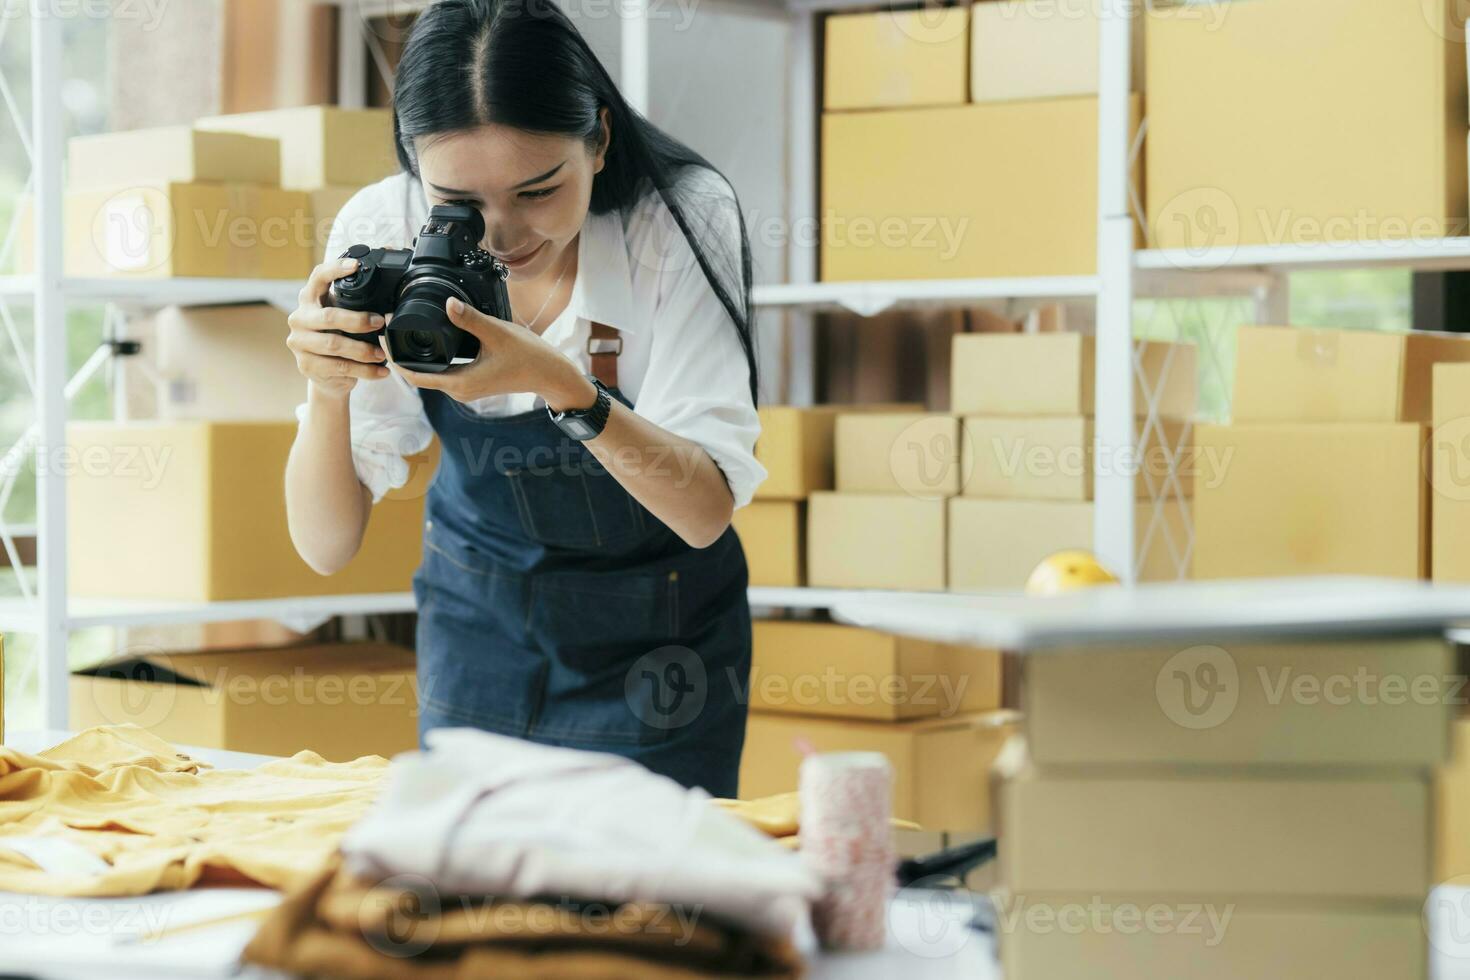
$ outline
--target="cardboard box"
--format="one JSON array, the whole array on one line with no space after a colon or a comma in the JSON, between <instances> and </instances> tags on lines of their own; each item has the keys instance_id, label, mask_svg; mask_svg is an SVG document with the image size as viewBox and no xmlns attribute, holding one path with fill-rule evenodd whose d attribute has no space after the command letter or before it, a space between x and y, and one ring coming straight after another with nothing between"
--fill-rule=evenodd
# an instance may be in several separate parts
<instances>
[{"instance_id":1,"label":"cardboard box","mask_svg":"<svg viewBox=\"0 0 1470 980\"><path fill-rule=\"evenodd\" d=\"M988 831L992 825L989 780L989 765L1015 727L1016 713L1003 711L903 722L859 721L752 712L749 716L740 774L740 796L747 799L797 790L801 753L795 744L802 739L818 752L877 751L887 756L894 769L894 817L918 822L925 830Z\"/></svg>"},{"instance_id":2,"label":"cardboard box","mask_svg":"<svg viewBox=\"0 0 1470 980\"><path fill-rule=\"evenodd\" d=\"M1422 460L1426 434L1423 425L1391 424L1333 424L1200 426L1196 432L1201 477L1196 481L1194 572L1199 579L1340 574L1422 579L1428 571L1427 485Z\"/></svg>"},{"instance_id":3,"label":"cardboard box","mask_svg":"<svg viewBox=\"0 0 1470 980\"><path fill-rule=\"evenodd\" d=\"M955 104L965 103L969 13L963 6L903 11L830 15L825 19L824 79L824 107L829 110Z\"/></svg>"},{"instance_id":4,"label":"cardboard box","mask_svg":"<svg viewBox=\"0 0 1470 980\"><path fill-rule=\"evenodd\" d=\"M1240 245L1432 238L1465 234L1467 89L1462 17L1451 0L1385 4L1382 0L1305 0L1301 2L1185 6L1153 4L1148 15L1149 126L1146 153L1148 215L1156 247L1197 249ZM1201 84L1204 79L1230 79L1228 84Z\"/></svg>"},{"instance_id":5,"label":"cardboard box","mask_svg":"<svg viewBox=\"0 0 1470 980\"><path fill-rule=\"evenodd\" d=\"M779 406L764 406L759 409L761 432L755 448L756 459L768 470L768 477L756 491L756 497L762 499L799 500L814 492L833 489L836 417L840 413L918 411L921 407L913 404L875 404L871 405L829 405L809 407Z\"/></svg>"},{"instance_id":6,"label":"cardboard box","mask_svg":"<svg viewBox=\"0 0 1470 980\"><path fill-rule=\"evenodd\" d=\"M965 592L1013 591L1022 589L1033 570L1044 559L1060 551L1093 548L1094 506L1092 502L1009 500L957 497L949 500L948 578L950 591ZM1139 548L1139 580L1166 581L1189 577L1190 568L1185 560L1188 530L1187 518L1177 498L1165 501L1156 522L1153 503L1139 503L1135 512L1135 534Z\"/></svg>"},{"instance_id":7,"label":"cardboard box","mask_svg":"<svg viewBox=\"0 0 1470 980\"><path fill-rule=\"evenodd\" d=\"M313 189L306 192L309 197L315 232L315 254L319 260L326 260L325 250L335 228L338 215L348 202L362 188L350 186L331 186ZM360 228L348 228L344 230L353 243L368 240L376 234L376 228L365 226Z\"/></svg>"},{"instance_id":8,"label":"cardboard box","mask_svg":"<svg viewBox=\"0 0 1470 980\"><path fill-rule=\"evenodd\" d=\"M1470 365L1438 364L1433 367L1433 428L1430 447L1430 471L1431 577L1438 582L1470 582Z\"/></svg>"},{"instance_id":9,"label":"cardboard box","mask_svg":"<svg viewBox=\"0 0 1470 980\"><path fill-rule=\"evenodd\" d=\"M923 591L944 590L946 581L945 500L926 500L904 494L855 494L822 492L813 494L808 502L808 583L815 587L888 589Z\"/></svg>"},{"instance_id":10,"label":"cardboard box","mask_svg":"<svg viewBox=\"0 0 1470 980\"><path fill-rule=\"evenodd\" d=\"M960 420L951 415L928 413L864 413L839 415L836 420L835 449L836 488L839 492L902 493L922 499L939 499L959 493L961 478Z\"/></svg>"},{"instance_id":11,"label":"cardboard box","mask_svg":"<svg viewBox=\"0 0 1470 980\"><path fill-rule=\"evenodd\" d=\"M309 198L298 192L251 185L167 182L116 189L88 189L67 192L64 201L66 274L79 277L194 277L306 279L316 262ZM21 203L21 229L17 245L17 267L22 274L34 271L32 199L26 198Z\"/></svg>"},{"instance_id":12,"label":"cardboard box","mask_svg":"<svg viewBox=\"0 0 1470 980\"><path fill-rule=\"evenodd\" d=\"M279 139L282 148L282 187L309 191L333 185L363 187L398 172L390 109L351 109L320 105L202 118L195 123L198 128L213 131L236 132Z\"/></svg>"},{"instance_id":13,"label":"cardboard box","mask_svg":"<svg viewBox=\"0 0 1470 980\"><path fill-rule=\"evenodd\" d=\"M313 638L314 631L301 632L274 620L258 619L207 623L153 624L113 628L112 656L135 656L167 653L270 648L304 644Z\"/></svg>"},{"instance_id":14,"label":"cardboard box","mask_svg":"<svg viewBox=\"0 0 1470 980\"><path fill-rule=\"evenodd\" d=\"M802 501L756 500L735 512L732 523L741 541L747 562L750 586L798 587L805 584L805 505Z\"/></svg>"},{"instance_id":15,"label":"cardboard box","mask_svg":"<svg viewBox=\"0 0 1470 980\"><path fill-rule=\"evenodd\" d=\"M1417 909L1272 906L1217 897L1082 895L1054 896L999 896L1002 915L1020 915L1017 926L999 935L1000 955L1006 980L1048 980L1065 977L1086 977L1090 980L1157 980L1188 977L1192 980L1239 980L1250 977L1301 978L1315 976L1369 980L1389 977L1426 980L1429 970L1424 924ZM1043 925L1027 928L1028 919Z\"/></svg>"},{"instance_id":16,"label":"cardboard box","mask_svg":"<svg viewBox=\"0 0 1470 980\"><path fill-rule=\"evenodd\" d=\"M417 708L414 653L410 650L375 642L215 652L124 656L72 674L70 682L70 722L78 730L100 725L135 724L172 743L282 756L310 749L331 761L346 762L367 755L388 756L417 748Z\"/></svg>"},{"instance_id":17,"label":"cardboard box","mask_svg":"<svg viewBox=\"0 0 1470 980\"><path fill-rule=\"evenodd\" d=\"M1093 499L1095 461L1093 421L1083 417L969 417L963 419L964 495L989 498L1087 501ZM1189 423L1162 419L1148 427L1148 437L1142 453L1106 459L1107 466L1125 466L1136 474L1137 498L1148 501L1168 487L1173 494L1193 495ZM1171 460L1177 476L1177 488L1170 480ZM1141 420L1137 427L1141 434L1144 424Z\"/></svg>"},{"instance_id":18,"label":"cardboard box","mask_svg":"<svg viewBox=\"0 0 1470 980\"><path fill-rule=\"evenodd\" d=\"M829 113L823 115L821 158L822 233L821 276L824 281L847 281L1096 274L1098 101L1090 97L916 109ZM1142 102L1134 98L1132 126L1136 129Z\"/></svg>"},{"instance_id":19,"label":"cardboard box","mask_svg":"<svg viewBox=\"0 0 1470 980\"><path fill-rule=\"evenodd\" d=\"M982 0L971 7L970 98L975 103L1095 95L1099 92L1100 8L1093 0L1054 0L1040 5L1033 0ZM1142 16L1134 17L1132 92L1144 90Z\"/></svg>"},{"instance_id":20,"label":"cardboard box","mask_svg":"<svg viewBox=\"0 0 1470 980\"><path fill-rule=\"evenodd\" d=\"M317 574L298 556L288 534L283 486L286 460L298 426L293 422L76 422L68 427L68 448L78 463L68 478L69 578L72 595L204 602L239 599L407 591L421 556L424 496L437 459L437 443L428 453L410 458L410 481L374 506L362 547L352 562L331 577Z\"/></svg>"},{"instance_id":21,"label":"cardboard box","mask_svg":"<svg viewBox=\"0 0 1470 980\"><path fill-rule=\"evenodd\" d=\"M288 331L285 314L268 304L166 308L154 316L156 368L166 386L157 412L161 418L177 420L196 419L221 421L294 420L296 407L306 401L306 383L297 370L294 357L285 344Z\"/></svg>"},{"instance_id":22,"label":"cardboard box","mask_svg":"<svg viewBox=\"0 0 1470 980\"><path fill-rule=\"evenodd\" d=\"M105 188L114 190L135 182L151 186L161 182L220 182L280 186L281 152L278 140L235 133L203 132L185 125L78 136L68 141L68 189Z\"/></svg>"},{"instance_id":23,"label":"cardboard box","mask_svg":"<svg viewBox=\"0 0 1470 980\"><path fill-rule=\"evenodd\" d=\"M1431 783L1428 776L1375 776L1292 779L1237 774L1224 778L1167 778L1145 775L1047 774L1033 770L1006 783L1002 792L1001 862L1005 882L1016 894L1061 893L1244 897L1337 902L1356 899L1403 902L1417 909L1431 888Z\"/></svg>"},{"instance_id":24,"label":"cardboard box","mask_svg":"<svg viewBox=\"0 0 1470 980\"><path fill-rule=\"evenodd\" d=\"M1452 724L1452 756L1436 775L1434 792L1436 820L1435 882L1445 882L1470 876L1470 718L1458 718ZM1455 883L1463 886L1466 881L1462 880Z\"/></svg>"},{"instance_id":25,"label":"cardboard box","mask_svg":"<svg viewBox=\"0 0 1470 980\"><path fill-rule=\"evenodd\" d=\"M1293 327L1241 326L1237 333L1237 355L1231 418L1236 423L1273 422L1431 422L1432 373L1436 363L1470 362L1470 338L1457 334L1423 332L1397 333Z\"/></svg>"},{"instance_id":26,"label":"cardboard box","mask_svg":"<svg viewBox=\"0 0 1470 980\"><path fill-rule=\"evenodd\" d=\"M969 334L954 337L951 396L952 409L956 414L995 416L1090 416L1094 414L1095 338L1073 333L1050 333L1033 335ZM1151 392L1161 418L1188 419L1195 415L1198 386L1197 351L1194 345L1139 341L1136 350L1148 388L1134 371L1134 414L1146 416Z\"/></svg>"},{"instance_id":27,"label":"cardboard box","mask_svg":"<svg viewBox=\"0 0 1470 980\"><path fill-rule=\"evenodd\" d=\"M1367 766L1424 772L1447 761L1453 699L1463 695L1451 679L1456 663L1450 645L1436 638L1375 638L1350 641L1252 642L1058 651L1025 659L1022 689L1028 750L1037 766ZM1199 689L1197 678L1216 677L1217 693Z\"/></svg>"},{"instance_id":28,"label":"cardboard box","mask_svg":"<svg viewBox=\"0 0 1470 980\"><path fill-rule=\"evenodd\" d=\"M753 653L749 706L754 711L893 721L999 709L1002 696L1000 651L943 644L829 623L798 621L758 620L753 623Z\"/></svg>"}]
</instances>

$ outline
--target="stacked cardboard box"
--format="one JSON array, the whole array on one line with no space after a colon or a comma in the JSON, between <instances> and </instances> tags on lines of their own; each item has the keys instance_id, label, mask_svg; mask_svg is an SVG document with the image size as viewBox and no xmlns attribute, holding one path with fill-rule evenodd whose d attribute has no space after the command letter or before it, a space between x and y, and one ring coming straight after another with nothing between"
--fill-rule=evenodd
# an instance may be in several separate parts
<instances>
[{"instance_id":1,"label":"stacked cardboard box","mask_svg":"<svg viewBox=\"0 0 1470 980\"><path fill-rule=\"evenodd\" d=\"M1196 398L1196 352L1194 346L1144 343L1138 352L1143 374L1134 391L1143 451L1097 460L1092 422L1095 340L1072 332L1034 335L965 335L954 338L952 406L963 418L960 495L948 500L948 586L955 591L1014 590L1023 586L1032 569L1045 557L1060 550L1091 549L1093 534L1093 478L1099 463L1135 471L1139 502L1136 520L1143 578L1170 579L1179 576L1187 535L1179 499L1192 493L1193 479L1188 442ZM1163 528L1153 526L1154 500L1160 498ZM1157 416L1146 417L1151 394Z\"/></svg>"},{"instance_id":2,"label":"stacked cardboard box","mask_svg":"<svg viewBox=\"0 0 1470 980\"><path fill-rule=\"evenodd\" d=\"M1340 975L1426 977L1428 967L1420 914L1433 881L1432 774L1449 753L1452 653L1439 638L1351 640L1063 651L1027 659L1023 693L1028 759L1011 767L1001 791L1001 949L1008 978L1085 976L1113 978Z\"/></svg>"},{"instance_id":3,"label":"stacked cardboard box","mask_svg":"<svg viewBox=\"0 0 1470 980\"><path fill-rule=\"evenodd\" d=\"M1200 427L1198 435L1200 465L1209 464L1216 477L1196 485L1194 571L1199 578L1321 574L1360 574L1420 579L1428 572L1428 485L1423 457L1427 424L1432 420L1432 374L1435 364L1470 361L1470 342L1460 336L1417 332L1405 334L1276 327L1244 327L1239 330L1232 425Z\"/></svg>"},{"instance_id":4,"label":"stacked cardboard box","mask_svg":"<svg viewBox=\"0 0 1470 980\"><path fill-rule=\"evenodd\" d=\"M1470 515L1470 364L1439 363L1432 368L1432 416L1433 428L1429 450L1430 491L1429 496L1431 530L1430 555L1431 577L1438 582L1470 582Z\"/></svg>"}]
</instances>

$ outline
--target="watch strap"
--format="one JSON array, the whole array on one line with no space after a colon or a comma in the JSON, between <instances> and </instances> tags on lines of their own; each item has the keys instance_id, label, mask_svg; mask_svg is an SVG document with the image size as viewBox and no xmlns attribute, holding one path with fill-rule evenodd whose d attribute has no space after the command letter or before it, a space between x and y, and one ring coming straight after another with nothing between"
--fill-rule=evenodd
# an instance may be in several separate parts
<instances>
[{"instance_id":1,"label":"watch strap","mask_svg":"<svg viewBox=\"0 0 1470 980\"><path fill-rule=\"evenodd\" d=\"M592 406L584 409L573 409L558 413L552 412L548 405L547 411L552 421L568 435L581 441L585 441L596 437L605 429L611 413L612 397L605 385L596 376L588 375L588 380L592 382L596 390L596 397Z\"/></svg>"}]
</instances>

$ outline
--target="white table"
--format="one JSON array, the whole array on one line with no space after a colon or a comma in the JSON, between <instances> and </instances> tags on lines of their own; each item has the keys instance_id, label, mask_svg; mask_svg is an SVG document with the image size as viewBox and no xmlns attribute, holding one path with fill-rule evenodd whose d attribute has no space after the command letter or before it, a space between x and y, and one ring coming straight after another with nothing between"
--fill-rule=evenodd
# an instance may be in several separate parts
<instances>
[{"instance_id":1,"label":"white table","mask_svg":"<svg viewBox=\"0 0 1470 980\"><path fill-rule=\"evenodd\" d=\"M168 978L214 978L231 976L257 980L282 976L272 971L238 968L238 954L253 934L256 922L224 923L148 943L120 945L117 940L161 924L172 926L277 904L280 894L266 889L212 889L113 899L60 899L0 892L0 974L59 980L161 980ZM797 937L810 959L810 976L824 980L986 980L997 976L990 937L969 928L975 911L972 898L924 890L902 890L890 906L890 938L886 949L872 954L819 954L808 930ZM183 746L184 751L219 768L253 768L271 757ZM5 743L32 753L63 741L70 733L47 731L10 734Z\"/></svg>"}]
</instances>

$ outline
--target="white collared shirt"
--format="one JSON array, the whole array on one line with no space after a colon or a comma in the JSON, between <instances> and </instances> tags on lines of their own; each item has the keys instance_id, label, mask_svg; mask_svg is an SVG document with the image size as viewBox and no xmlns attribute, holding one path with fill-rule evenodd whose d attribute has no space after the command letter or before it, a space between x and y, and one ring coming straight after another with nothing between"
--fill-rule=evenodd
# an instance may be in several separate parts
<instances>
[{"instance_id":1,"label":"white collared shirt","mask_svg":"<svg viewBox=\"0 0 1470 980\"><path fill-rule=\"evenodd\" d=\"M759 424L750 393L747 361L731 318L706 280L683 235L659 197L651 194L626 214L589 214L580 233L577 275L567 307L542 333L543 339L589 374L591 369L587 346L591 323L599 322L618 329L624 341L618 367L619 388L643 418L702 447L723 471L737 508L746 505L767 473L753 455ZM380 380L359 380L350 394L351 440L355 471L376 500L407 482L410 470L404 457L424 450L434 436L417 389L395 374ZM408 248L427 217L428 206L418 179L400 173L358 191L337 216L324 255L330 260L358 241L377 247ZM488 417L531 411L543 404L533 393L490 396L470 403L471 410ZM708 227L729 223L707 216L690 216ZM734 199L719 181L727 208ZM306 404L296 412L304 422Z\"/></svg>"}]
</instances>

